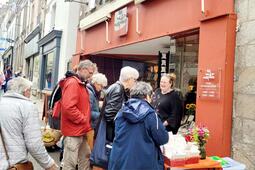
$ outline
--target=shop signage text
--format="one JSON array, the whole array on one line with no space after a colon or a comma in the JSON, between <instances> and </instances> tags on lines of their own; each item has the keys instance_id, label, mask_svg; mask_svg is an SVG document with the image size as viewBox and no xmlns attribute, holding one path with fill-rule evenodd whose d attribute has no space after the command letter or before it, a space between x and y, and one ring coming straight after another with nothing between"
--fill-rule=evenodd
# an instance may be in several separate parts
<instances>
[{"instance_id":1,"label":"shop signage text","mask_svg":"<svg viewBox=\"0 0 255 170\"><path fill-rule=\"evenodd\" d=\"M119 36L123 36L127 34L128 30L128 22L127 11L127 7L124 8L123 8L120 10L115 12L114 27L115 32L117 32Z\"/></svg>"},{"instance_id":2,"label":"shop signage text","mask_svg":"<svg viewBox=\"0 0 255 170\"><path fill-rule=\"evenodd\" d=\"M165 52L163 53L159 52L159 56L160 56L159 60L160 60L159 64L160 70L160 74L163 75L164 73L168 73L169 71L169 54L170 54L169 52L165 53Z\"/></svg>"},{"instance_id":3,"label":"shop signage text","mask_svg":"<svg viewBox=\"0 0 255 170\"><path fill-rule=\"evenodd\" d=\"M161 74L163 74L167 72L166 68L167 64L166 65L167 59L166 54L164 53L162 53L161 64Z\"/></svg>"},{"instance_id":4,"label":"shop signage text","mask_svg":"<svg viewBox=\"0 0 255 170\"><path fill-rule=\"evenodd\" d=\"M199 98L204 99L212 99L216 100L220 99L220 86L221 74L221 70L217 70L217 71L209 69L205 69L207 70L200 70L201 76L201 83L199 87L199 95L198 93Z\"/></svg>"}]
</instances>

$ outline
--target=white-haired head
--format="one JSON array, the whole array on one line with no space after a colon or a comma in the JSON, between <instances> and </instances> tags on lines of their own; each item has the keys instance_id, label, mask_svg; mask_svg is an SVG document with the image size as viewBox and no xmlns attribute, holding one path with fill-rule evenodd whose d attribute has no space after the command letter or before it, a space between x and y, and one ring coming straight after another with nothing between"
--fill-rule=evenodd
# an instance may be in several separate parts
<instances>
[{"instance_id":1,"label":"white-haired head","mask_svg":"<svg viewBox=\"0 0 255 170\"><path fill-rule=\"evenodd\" d=\"M129 89L133 87L133 86L137 80L139 76L139 72L136 69L129 66L126 66L122 68L120 72L120 75L119 80L123 85L125 89Z\"/></svg>"},{"instance_id":2,"label":"white-haired head","mask_svg":"<svg viewBox=\"0 0 255 170\"><path fill-rule=\"evenodd\" d=\"M96 83L103 86L104 87L108 86L107 85L107 79L105 75L101 73L97 73L93 75L91 79L91 83L94 84Z\"/></svg>"},{"instance_id":3,"label":"white-haired head","mask_svg":"<svg viewBox=\"0 0 255 170\"><path fill-rule=\"evenodd\" d=\"M8 87L7 87L9 92L13 92L18 93L27 97L30 97L30 91L32 87L32 82L22 77L19 77L11 79L8 83Z\"/></svg>"},{"instance_id":4,"label":"white-haired head","mask_svg":"<svg viewBox=\"0 0 255 170\"><path fill-rule=\"evenodd\" d=\"M119 81L123 83L124 82L128 81L129 79L133 79L137 80L139 76L139 72L134 68L129 66L126 66L122 68L120 72L120 74Z\"/></svg>"}]
</instances>

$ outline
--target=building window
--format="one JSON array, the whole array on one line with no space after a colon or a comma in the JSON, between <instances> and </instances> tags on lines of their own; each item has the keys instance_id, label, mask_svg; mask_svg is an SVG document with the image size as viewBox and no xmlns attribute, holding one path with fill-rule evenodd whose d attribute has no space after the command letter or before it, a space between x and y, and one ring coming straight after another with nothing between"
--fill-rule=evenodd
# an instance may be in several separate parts
<instances>
[{"instance_id":1,"label":"building window","mask_svg":"<svg viewBox=\"0 0 255 170\"><path fill-rule=\"evenodd\" d=\"M48 89L52 89L53 78L52 76L53 72L52 74L53 69L54 53L52 52L46 55L45 56L45 79L44 88Z\"/></svg>"},{"instance_id":2,"label":"building window","mask_svg":"<svg viewBox=\"0 0 255 170\"><path fill-rule=\"evenodd\" d=\"M35 56L34 58L33 73L33 79L32 80L34 87L38 88L39 86L39 56Z\"/></svg>"},{"instance_id":3,"label":"building window","mask_svg":"<svg viewBox=\"0 0 255 170\"><path fill-rule=\"evenodd\" d=\"M33 57L29 57L31 58L26 59L26 69L27 67L26 72L26 77L31 81L32 81L33 71Z\"/></svg>"}]
</instances>

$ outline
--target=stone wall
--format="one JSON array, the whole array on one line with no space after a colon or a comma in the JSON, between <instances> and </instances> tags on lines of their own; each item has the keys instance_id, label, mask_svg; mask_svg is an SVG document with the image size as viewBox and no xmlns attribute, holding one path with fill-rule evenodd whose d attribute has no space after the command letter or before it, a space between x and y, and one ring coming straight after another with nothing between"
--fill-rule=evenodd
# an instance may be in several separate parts
<instances>
[{"instance_id":1,"label":"stone wall","mask_svg":"<svg viewBox=\"0 0 255 170\"><path fill-rule=\"evenodd\" d=\"M233 120L232 143L232 154L233 158L245 164L248 170L255 169L255 0L235 0L235 7L238 19L237 23L238 25L237 29L235 61L235 75L234 90L233 113Z\"/></svg>"}]
</instances>

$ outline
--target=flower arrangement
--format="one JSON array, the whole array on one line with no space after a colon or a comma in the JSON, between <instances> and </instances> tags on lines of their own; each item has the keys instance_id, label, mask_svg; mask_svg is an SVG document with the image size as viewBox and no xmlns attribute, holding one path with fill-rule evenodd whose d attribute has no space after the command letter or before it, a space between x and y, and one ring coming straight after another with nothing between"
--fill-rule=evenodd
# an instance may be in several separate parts
<instances>
[{"instance_id":1,"label":"flower arrangement","mask_svg":"<svg viewBox=\"0 0 255 170\"><path fill-rule=\"evenodd\" d=\"M209 130L204 126L195 126L195 127L188 129L187 133L185 135L185 140L188 142L196 142L199 147L201 159L205 159L206 157L205 144L207 143L209 136Z\"/></svg>"},{"instance_id":2,"label":"flower arrangement","mask_svg":"<svg viewBox=\"0 0 255 170\"><path fill-rule=\"evenodd\" d=\"M196 108L196 104L190 103L192 104L186 104L186 115L195 115Z\"/></svg>"}]
</instances>

